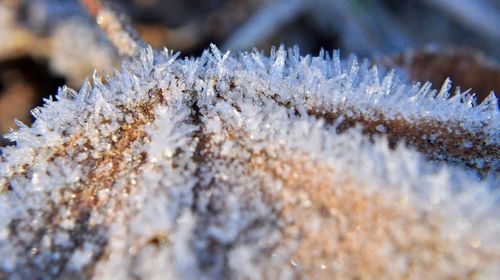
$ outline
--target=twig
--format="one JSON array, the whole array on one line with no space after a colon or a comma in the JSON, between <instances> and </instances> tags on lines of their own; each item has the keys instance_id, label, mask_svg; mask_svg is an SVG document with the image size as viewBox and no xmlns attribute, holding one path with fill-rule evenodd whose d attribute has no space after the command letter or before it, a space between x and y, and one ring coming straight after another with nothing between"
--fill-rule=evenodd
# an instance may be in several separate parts
<instances>
[{"instance_id":1,"label":"twig","mask_svg":"<svg viewBox=\"0 0 500 280\"><path fill-rule=\"evenodd\" d=\"M224 45L224 49L240 50L247 49L253 45L264 41L274 34L277 30L298 16L303 11L306 6L307 1L297 0L282 0L271 4L264 8L251 18L240 28L235 31L229 38Z\"/></svg>"},{"instance_id":2,"label":"twig","mask_svg":"<svg viewBox=\"0 0 500 280\"><path fill-rule=\"evenodd\" d=\"M86 8L89 13L92 17L96 18L98 13L102 8L102 2L99 0L80 0L81 5Z\"/></svg>"},{"instance_id":3,"label":"twig","mask_svg":"<svg viewBox=\"0 0 500 280\"><path fill-rule=\"evenodd\" d=\"M421 0L431 6L433 6L452 16L455 20L465 26L473 28L477 31L482 33L483 35L500 39L500 14L497 9L487 2L474 0L463 0L459 1L451 0Z\"/></svg>"},{"instance_id":4,"label":"twig","mask_svg":"<svg viewBox=\"0 0 500 280\"><path fill-rule=\"evenodd\" d=\"M107 35L109 39L117 49L121 55L134 56L139 50L141 48L147 46L144 42L137 34L133 28L116 14L111 8L100 0L80 0L81 5L86 8L90 15L95 18L97 23L100 27Z\"/></svg>"}]
</instances>

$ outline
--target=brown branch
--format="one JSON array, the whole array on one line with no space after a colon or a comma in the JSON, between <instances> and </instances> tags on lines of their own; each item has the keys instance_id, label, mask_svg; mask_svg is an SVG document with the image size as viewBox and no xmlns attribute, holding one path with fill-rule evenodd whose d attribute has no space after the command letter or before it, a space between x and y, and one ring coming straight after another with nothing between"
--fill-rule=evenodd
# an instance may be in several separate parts
<instances>
[{"instance_id":1,"label":"brown branch","mask_svg":"<svg viewBox=\"0 0 500 280\"><path fill-rule=\"evenodd\" d=\"M80 0L81 5L84 7L93 18L96 18L100 10L102 9L103 5L101 1L99 0Z\"/></svg>"},{"instance_id":2,"label":"brown branch","mask_svg":"<svg viewBox=\"0 0 500 280\"><path fill-rule=\"evenodd\" d=\"M106 34L108 38L113 44L121 55L134 56L138 52L140 48L145 47L146 43L138 36L136 31L127 23L123 20L110 8L101 0L80 0L81 5L88 11L91 16L95 18L98 25Z\"/></svg>"}]
</instances>

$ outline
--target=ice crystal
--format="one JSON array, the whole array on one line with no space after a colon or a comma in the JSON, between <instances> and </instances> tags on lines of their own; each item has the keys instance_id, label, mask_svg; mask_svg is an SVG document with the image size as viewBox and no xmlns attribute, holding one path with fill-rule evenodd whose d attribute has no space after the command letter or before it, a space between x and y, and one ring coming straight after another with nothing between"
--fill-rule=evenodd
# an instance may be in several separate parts
<instances>
[{"instance_id":1,"label":"ice crystal","mask_svg":"<svg viewBox=\"0 0 500 280\"><path fill-rule=\"evenodd\" d=\"M321 52L318 57L300 56L298 50L273 49L269 58L258 53L224 54L214 46L197 58L179 59L169 51L157 52L147 47L108 78L96 74L77 91L65 87L42 107L32 111L37 121L30 127L22 126L8 136L18 145L3 149L0 164L0 275L17 279L38 277L49 278L79 277L100 279L165 278L170 279L271 278L416 278L474 277L495 278L500 277L500 226L497 197L500 129L498 102L493 94L479 106L468 93L457 92L451 96L448 81L438 93L429 84L406 85L392 72L383 76L367 62L360 63L354 58L341 62L338 53Z\"/></svg>"}]
</instances>

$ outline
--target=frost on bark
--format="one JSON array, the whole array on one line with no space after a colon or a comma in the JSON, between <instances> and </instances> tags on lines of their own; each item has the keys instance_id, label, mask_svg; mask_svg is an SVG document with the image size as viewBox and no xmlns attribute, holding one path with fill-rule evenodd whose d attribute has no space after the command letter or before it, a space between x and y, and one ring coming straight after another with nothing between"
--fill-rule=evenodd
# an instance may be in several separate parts
<instances>
[{"instance_id":1,"label":"frost on bark","mask_svg":"<svg viewBox=\"0 0 500 280\"><path fill-rule=\"evenodd\" d=\"M2 149L0 163L0 278L61 278L132 279L136 278L199 279L390 278L498 278L500 274L500 224L498 199L500 144L500 117L497 98L492 94L479 105L469 93L451 93L448 80L438 92L428 84L407 85L392 73L382 75L366 61L360 63L355 58L341 62L338 53L322 53L318 56L300 56L297 49L274 49L269 58L257 53L223 54L214 46L198 58L182 59L168 51L156 52L148 47L122 65L121 70L103 78L96 74L77 91L65 87L42 107L32 111L37 121L30 127L22 125L8 136L18 145Z\"/></svg>"}]
</instances>

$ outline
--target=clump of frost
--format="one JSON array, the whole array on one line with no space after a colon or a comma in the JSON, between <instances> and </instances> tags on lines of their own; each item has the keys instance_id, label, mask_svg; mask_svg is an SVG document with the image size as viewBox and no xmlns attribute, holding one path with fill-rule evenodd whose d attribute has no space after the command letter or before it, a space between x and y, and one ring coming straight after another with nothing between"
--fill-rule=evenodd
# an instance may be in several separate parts
<instances>
[{"instance_id":1,"label":"clump of frost","mask_svg":"<svg viewBox=\"0 0 500 280\"><path fill-rule=\"evenodd\" d=\"M181 279L262 278L292 279L297 277L316 278L334 275L343 278L372 276L401 278L410 274L416 278L466 277L472 274L492 279L500 275L498 237L500 233L496 187L499 181L494 169L490 177L479 179L472 171L448 162L444 153L440 167L425 158L425 152L400 143L392 150L384 133L391 132L382 123L401 119L410 125L424 122L432 128L434 123L457 124L462 128L433 136L437 142L447 136L467 132L479 134L484 147L499 147L499 111L494 94L479 106L467 95L459 93L449 98L449 83L440 92L431 90L429 85L408 85L398 81L392 72L381 78L376 69L354 59L341 62L338 53L321 53L318 57L298 55L298 49L273 49L269 58L257 52L228 55L213 46L198 58L180 59L169 51L157 52L148 47L105 80L97 74L78 91L63 87L54 99L47 100L45 106L32 111L37 121L30 127L22 126L8 136L18 145L2 149L0 163L0 274L15 278L47 277L118 278L122 279L164 277ZM377 120L376 130L383 136L367 137L360 126L338 132L344 120ZM477 154L477 158L495 167L497 156ZM322 116L329 113L338 117L332 120ZM342 205L353 205L347 212Z\"/></svg>"}]
</instances>

